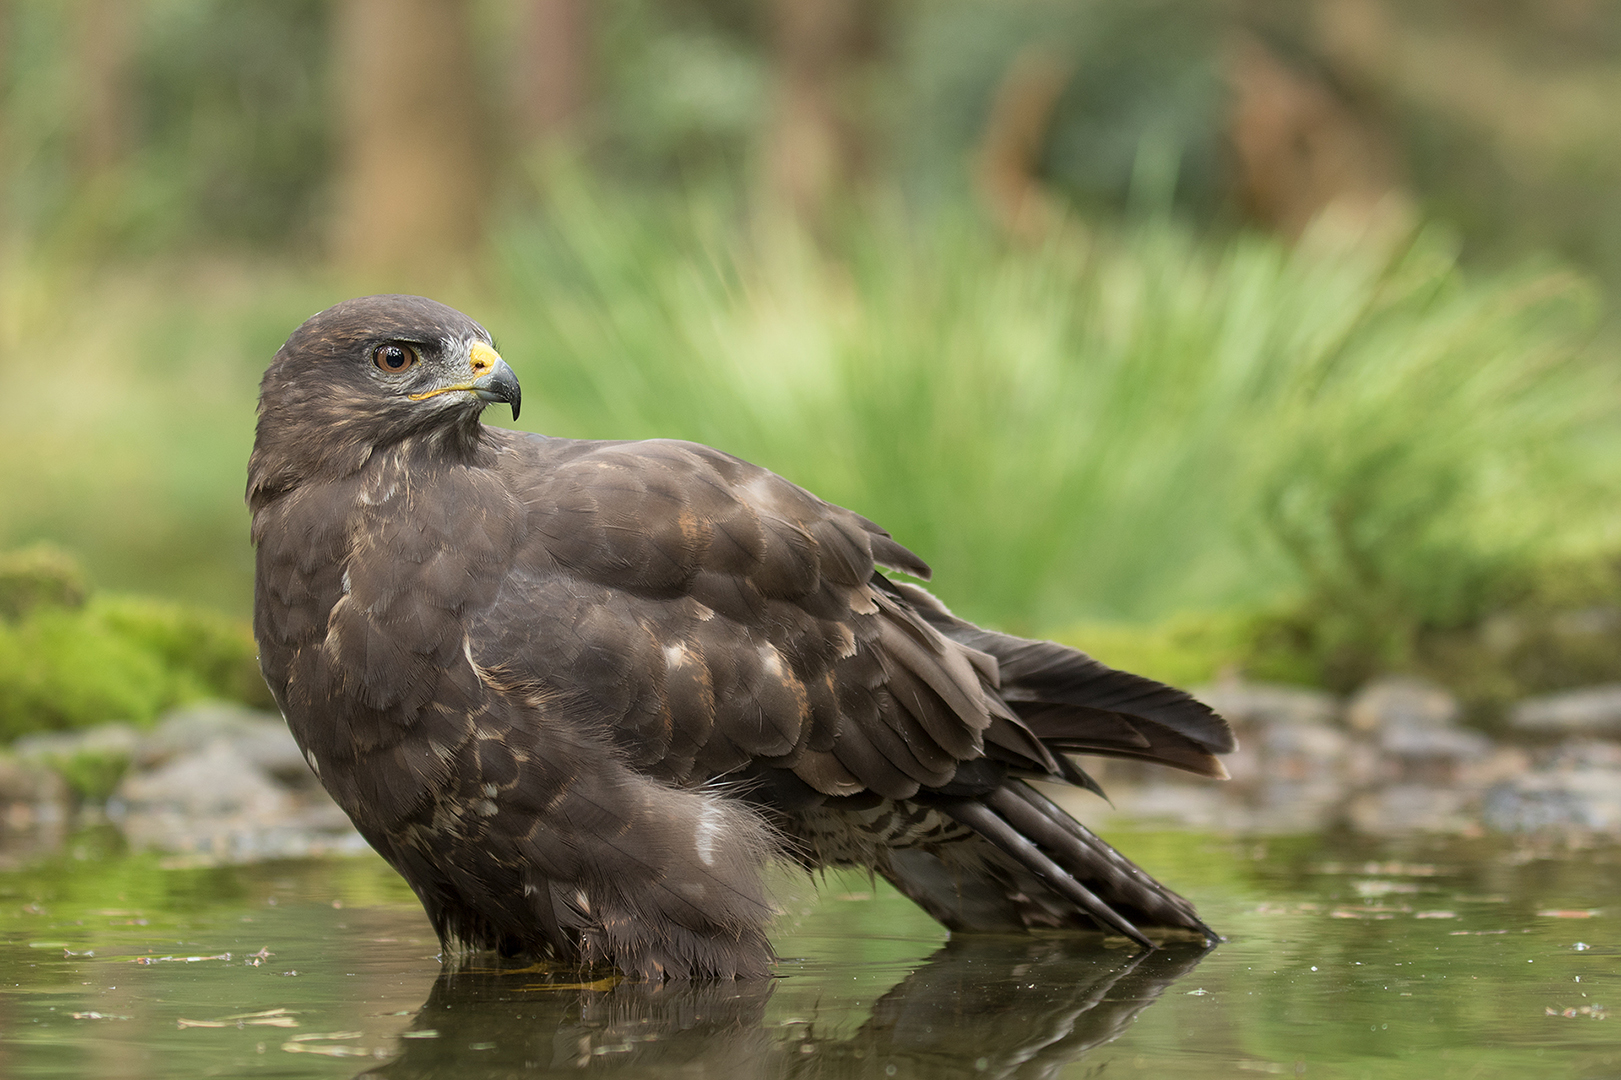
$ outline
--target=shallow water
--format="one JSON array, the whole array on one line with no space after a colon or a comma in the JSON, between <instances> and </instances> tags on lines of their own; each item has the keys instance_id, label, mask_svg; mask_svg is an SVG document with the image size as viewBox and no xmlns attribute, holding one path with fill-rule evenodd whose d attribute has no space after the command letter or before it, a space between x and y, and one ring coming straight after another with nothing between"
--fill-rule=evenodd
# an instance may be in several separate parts
<instances>
[{"instance_id":1,"label":"shallow water","mask_svg":"<svg viewBox=\"0 0 1621 1080\"><path fill-rule=\"evenodd\" d=\"M856 875L784 883L780 979L751 984L650 987L541 971L477 971L442 978L431 931L407 889L375 857L211 869L166 868L156 857L103 854L89 835L56 860L0 874L0 1077L503 1077L551 1072L661 1076L996 1077L1154 1075L1230 1077L1250 1072L1338 1077L1621 1076L1621 847L1540 849L1502 841L1415 840L1377 843L1335 836L1248 840L1193 834L1117 835L1119 845L1192 898L1228 940L1211 951L1181 943L1139 956L1122 940L992 937L954 941L901 897Z\"/></svg>"}]
</instances>

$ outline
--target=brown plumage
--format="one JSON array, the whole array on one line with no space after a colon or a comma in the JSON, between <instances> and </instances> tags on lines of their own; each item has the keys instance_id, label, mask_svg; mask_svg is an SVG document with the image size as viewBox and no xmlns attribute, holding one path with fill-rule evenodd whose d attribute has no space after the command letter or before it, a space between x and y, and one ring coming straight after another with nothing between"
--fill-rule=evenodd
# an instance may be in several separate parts
<instances>
[{"instance_id":1,"label":"brown plumage","mask_svg":"<svg viewBox=\"0 0 1621 1080\"><path fill-rule=\"evenodd\" d=\"M872 867L954 931L1098 927L1149 944L1139 926L1179 927L1211 936L1188 902L1166 890L1025 782L1031 778L1095 787L1066 752L1136 757L1216 777L1234 739L1223 719L1180 691L1107 667L1066 647L993 633L957 619L920 587L889 581L879 566L926 579L929 568L875 524L737 458L690 442L575 442L484 427L478 417L490 400L519 405L518 384L480 325L422 297L384 296L351 300L312 317L288 339L265 375L247 489L257 553L255 627L264 674L311 765L363 834L415 889L449 954L479 949L611 964L640 977L761 976L771 965L763 871L771 860Z\"/></svg>"}]
</instances>

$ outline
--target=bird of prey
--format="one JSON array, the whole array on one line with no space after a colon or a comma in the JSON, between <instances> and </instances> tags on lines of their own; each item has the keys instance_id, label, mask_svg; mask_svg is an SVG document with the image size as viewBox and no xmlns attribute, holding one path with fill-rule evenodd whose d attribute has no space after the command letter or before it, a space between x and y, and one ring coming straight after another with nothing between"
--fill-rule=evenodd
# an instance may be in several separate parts
<instances>
[{"instance_id":1,"label":"bird of prey","mask_svg":"<svg viewBox=\"0 0 1621 1080\"><path fill-rule=\"evenodd\" d=\"M1153 947L1143 927L1179 928L1215 940L1194 909L1075 821L1029 781L1097 788L1068 753L1143 759L1218 778L1234 737L1225 720L1183 692L1106 666L1071 648L977 628L895 573L927 580L929 568L876 524L729 454L685 441L576 441L486 427L479 417L491 401L520 409L520 385L481 325L425 297L377 296L348 300L310 318L281 347L263 379L247 492L257 553L254 624L264 675L311 768L367 839L413 887L451 958L482 950L607 966L644 979L763 976L772 966L765 871L772 861L871 868L953 931L1102 930Z\"/></svg>"}]
</instances>

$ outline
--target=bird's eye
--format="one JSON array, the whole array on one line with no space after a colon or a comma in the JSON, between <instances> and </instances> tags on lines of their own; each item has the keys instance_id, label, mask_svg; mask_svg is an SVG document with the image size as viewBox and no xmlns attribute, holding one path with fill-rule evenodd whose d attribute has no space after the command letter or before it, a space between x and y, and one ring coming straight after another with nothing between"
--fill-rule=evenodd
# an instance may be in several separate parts
<instances>
[{"instance_id":1,"label":"bird's eye","mask_svg":"<svg viewBox=\"0 0 1621 1080\"><path fill-rule=\"evenodd\" d=\"M394 373L405 371L417 362L417 357L414 351L408 347L396 344L381 345L374 350L372 358L375 367L383 371Z\"/></svg>"}]
</instances>

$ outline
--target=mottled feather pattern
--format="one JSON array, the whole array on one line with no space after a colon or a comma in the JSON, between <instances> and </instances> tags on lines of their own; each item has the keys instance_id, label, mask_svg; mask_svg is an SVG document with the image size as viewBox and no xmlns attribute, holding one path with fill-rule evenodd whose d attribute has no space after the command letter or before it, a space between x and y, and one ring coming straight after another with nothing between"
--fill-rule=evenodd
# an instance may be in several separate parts
<instances>
[{"instance_id":1,"label":"mottled feather pattern","mask_svg":"<svg viewBox=\"0 0 1621 1080\"><path fill-rule=\"evenodd\" d=\"M771 965L763 871L772 860L871 867L954 929L1102 928L1148 942L1132 921L1208 933L1191 908L1027 787L1024 777L1093 784L1062 752L1123 753L1209 773L1232 740L1223 720L1178 691L1113 670L1062 646L999 635L957 619L920 587L890 582L881 567L926 578L929 568L874 523L721 451L673 440L588 443L483 427L480 396L426 390L466 385L471 345L490 338L466 316L417 297L354 300L315 317L290 338L265 377L248 493L258 554L255 625L264 672L302 749L363 834L411 882L450 954L488 949L614 965L639 977L759 976ZM408 342L421 363L395 379L369 365L370 350L385 341Z\"/></svg>"}]
</instances>

